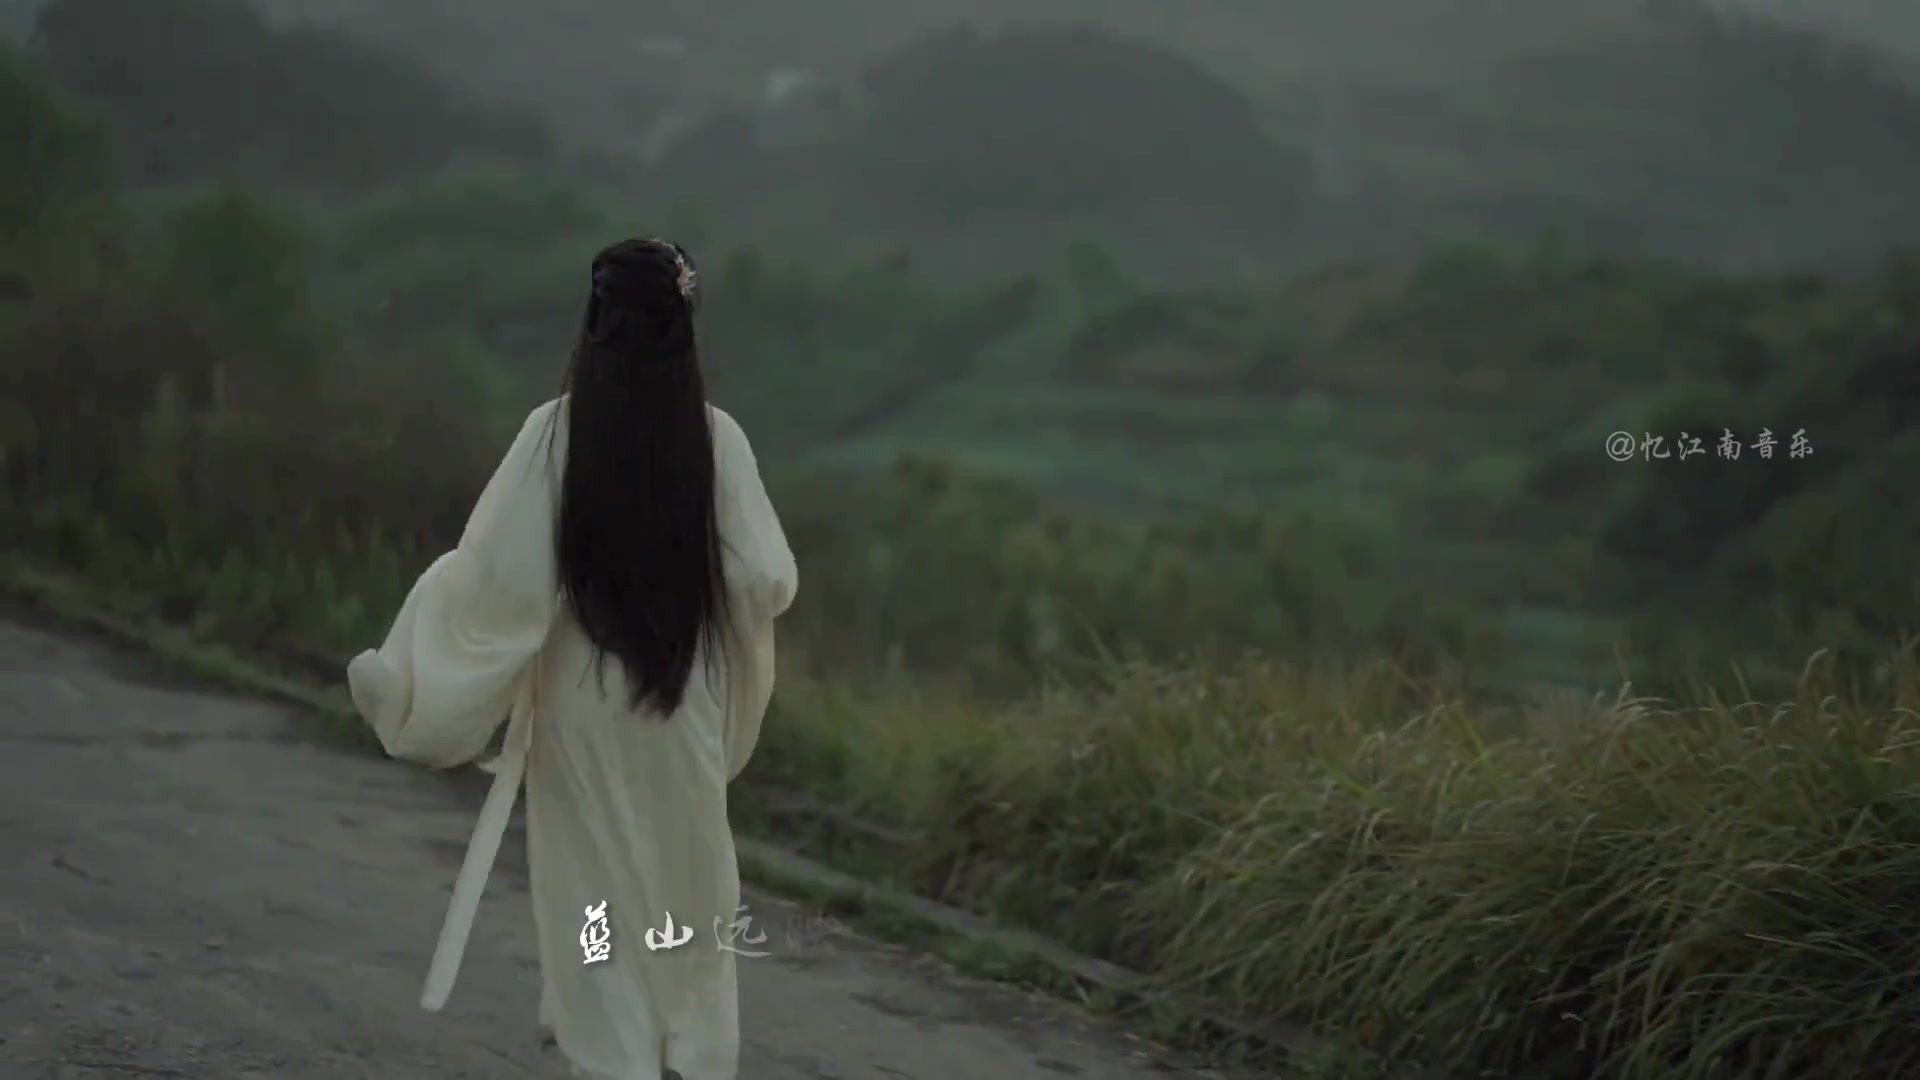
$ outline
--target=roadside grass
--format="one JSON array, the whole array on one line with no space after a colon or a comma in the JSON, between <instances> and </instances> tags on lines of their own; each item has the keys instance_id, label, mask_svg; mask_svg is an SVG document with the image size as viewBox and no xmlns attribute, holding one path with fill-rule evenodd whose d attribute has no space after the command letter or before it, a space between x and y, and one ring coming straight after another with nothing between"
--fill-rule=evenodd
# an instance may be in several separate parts
<instances>
[{"instance_id":1,"label":"roadside grass","mask_svg":"<svg viewBox=\"0 0 1920 1080\"><path fill-rule=\"evenodd\" d=\"M1117 666L1099 688L1055 687L1022 705L985 708L903 686L896 694L802 678L787 679L743 799L744 820L765 819L755 797L797 783L830 805L895 832L893 843L818 824L801 848L880 884L1052 934L1069 946L1151 974L1153 988L1261 1021L1292 1021L1451 1077L1901 1077L1920 1064L1907 1033L1920 1018L1916 848L1920 843L1920 669L1909 650L1896 658L1896 692L1874 703L1839 695L1816 657L1795 700L1769 705L1706 698L1686 707L1623 698L1489 714L1418 696L1390 670L1300 672L1260 659L1216 670ZM843 901L838 909L931 948L968 971L1062 992L1076 988L1033 958L919 923L892 905ZM272 692L242 654L146 624L150 641L205 674ZM1127 1007L1161 1037L1221 1040L1150 996ZM64 604L85 605L95 589L68 581Z\"/></svg>"}]
</instances>

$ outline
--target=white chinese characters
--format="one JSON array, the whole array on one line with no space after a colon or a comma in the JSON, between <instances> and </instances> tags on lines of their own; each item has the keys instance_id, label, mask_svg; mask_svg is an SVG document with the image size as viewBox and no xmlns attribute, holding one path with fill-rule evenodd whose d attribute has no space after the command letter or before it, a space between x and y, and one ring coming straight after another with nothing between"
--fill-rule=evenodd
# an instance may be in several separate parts
<instances>
[{"instance_id":1,"label":"white chinese characters","mask_svg":"<svg viewBox=\"0 0 1920 1080\"><path fill-rule=\"evenodd\" d=\"M588 965L609 960L611 952L611 930L607 910L607 902L603 900L597 904L583 909L587 921L580 931L579 942L584 952L583 964Z\"/></svg>"},{"instance_id":2,"label":"white chinese characters","mask_svg":"<svg viewBox=\"0 0 1920 1080\"><path fill-rule=\"evenodd\" d=\"M751 958L773 956L772 948L762 948L769 940L767 932L756 927L746 905L736 906L731 922L723 916L715 915L712 922L715 943L719 950ZM805 951L817 947L830 937L844 932L842 926L832 918L788 916L787 933L795 949ZM580 935L580 943L586 955L585 963L595 963L609 959L611 934L604 902L584 910L589 920ZM678 924L670 912L665 914L661 926L648 928L644 936L646 947L652 951L670 950L689 943L694 934L693 926Z\"/></svg>"},{"instance_id":3,"label":"white chinese characters","mask_svg":"<svg viewBox=\"0 0 1920 1080\"><path fill-rule=\"evenodd\" d=\"M694 932L691 926L677 927L670 912L667 912L663 928L649 928L645 935L645 944L649 950L657 951L675 948L690 940Z\"/></svg>"},{"instance_id":4,"label":"white chinese characters","mask_svg":"<svg viewBox=\"0 0 1920 1080\"><path fill-rule=\"evenodd\" d=\"M1666 435L1646 432L1637 437L1625 430L1611 433L1604 443L1607 458L1621 463L1637 457L1645 461L1675 459L1682 460L1707 454L1703 438L1683 430L1670 442ZM1751 449L1762 460L1772 460L1779 442L1771 430L1763 427L1751 445L1746 444L1730 429L1724 429L1714 447L1715 455L1722 460L1732 461L1740 458L1744 449ZM1787 447L1787 457L1796 460L1807 458L1814 451L1803 427L1793 433Z\"/></svg>"},{"instance_id":5,"label":"white chinese characters","mask_svg":"<svg viewBox=\"0 0 1920 1080\"><path fill-rule=\"evenodd\" d=\"M713 920L716 941L722 950L750 957L765 957L771 953L749 951L737 948L735 943L742 942L748 945L760 945L766 941L766 933L753 931L752 916L745 914L746 906L742 905L736 908L736 918L726 927L728 934L722 938L722 919L717 914Z\"/></svg>"}]
</instances>

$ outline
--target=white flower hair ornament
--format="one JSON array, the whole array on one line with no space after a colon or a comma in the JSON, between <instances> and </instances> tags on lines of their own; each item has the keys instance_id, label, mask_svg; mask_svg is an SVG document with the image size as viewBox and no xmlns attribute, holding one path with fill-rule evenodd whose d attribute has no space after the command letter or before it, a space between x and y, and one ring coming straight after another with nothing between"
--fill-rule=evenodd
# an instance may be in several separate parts
<instances>
[{"instance_id":1,"label":"white flower hair ornament","mask_svg":"<svg viewBox=\"0 0 1920 1080\"><path fill-rule=\"evenodd\" d=\"M655 238L655 242L668 249L674 261L678 291L690 308L697 307L699 296L698 272L691 259L680 245L663 239Z\"/></svg>"}]
</instances>

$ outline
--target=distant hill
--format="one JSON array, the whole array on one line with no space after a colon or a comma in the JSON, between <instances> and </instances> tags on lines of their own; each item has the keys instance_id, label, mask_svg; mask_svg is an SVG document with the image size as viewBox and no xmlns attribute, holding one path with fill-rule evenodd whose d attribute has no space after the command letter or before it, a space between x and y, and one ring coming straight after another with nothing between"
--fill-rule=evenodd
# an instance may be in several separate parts
<instances>
[{"instance_id":1,"label":"distant hill","mask_svg":"<svg viewBox=\"0 0 1920 1080\"><path fill-rule=\"evenodd\" d=\"M1175 49L1088 23L1015 23L987 29L961 24L883 51L845 76L797 87L786 101L717 112L668 145L656 164L652 189L670 199L724 197L739 204L808 199L809 212L871 237L939 250L991 236L1003 243L1000 268L1046 266L1073 229L1125 233L1130 256L1173 276L1197 248L1238 247L1245 256L1285 246L1310 204L1313 166L1298 137L1266 121L1251 95ZM1154 226L1178 223L1162 244Z\"/></svg>"},{"instance_id":2,"label":"distant hill","mask_svg":"<svg viewBox=\"0 0 1920 1080\"><path fill-rule=\"evenodd\" d=\"M481 157L525 162L551 159L558 147L552 131L536 109L485 102L444 80L410 52L332 27L271 25L245 0L49 0L35 12L29 53L71 97L111 123L130 175L142 184L169 185L216 179L364 188L426 173L463 158Z\"/></svg>"},{"instance_id":3,"label":"distant hill","mask_svg":"<svg viewBox=\"0 0 1920 1080\"><path fill-rule=\"evenodd\" d=\"M1403 250L1424 239L1558 233L1565 241L1622 254L1653 254L1737 268L1856 265L1892 244L1920 244L1920 210L1904 193L1920 189L1920 93L1904 59L1765 21L1717 20L1691 5L1675 4L1641 21L1577 43L1513 53L1446 87L1358 78L1317 87L1319 165L1329 183L1317 246L1357 254Z\"/></svg>"},{"instance_id":4,"label":"distant hill","mask_svg":"<svg viewBox=\"0 0 1920 1080\"><path fill-rule=\"evenodd\" d=\"M851 62L963 20L990 24L1009 20L1090 21L1182 50L1235 81L1255 89L1313 79L1361 74L1446 79L1507 54L1570 45L1641 23L1662 0L1453 0L1290 0L1285 4L1232 0L999 0L713 0L698 5L657 0L467 0L263 0L262 7L277 18L346 23L377 38L432 52L447 71L495 87L580 101L576 85L613 83L630 77L627 67L676 67L644 48L648 41L679 39L689 50L677 67L690 81L755 85L775 67L831 67ZM1894 0L1710 0L1716 9L1769 15L1920 59L1920 6Z\"/></svg>"},{"instance_id":5,"label":"distant hill","mask_svg":"<svg viewBox=\"0 0 1920 1080\"><path fill-rule=\"evenodd\" d=\"M422 49L451 76L546 106L564 137L633 155L717 107L750 107L789 71L843 78L889 50L962 21L1083 20L1186 53L1248 92L1271 135L1309 150L1321 190L1306 227L1256 261L1290 266L1344 256L1402 253L1448 238L1531 240L1550 230L1569 240L1737 266L1848 262L1892 239L1920 240L1920 226L1895 193L1916 189L1910 103L1897 81L1920 85L1920 5L1869 0L1725 0L1534 1L1298 0L1286 4L1191 0L1173 9L1158 0L813 0L804 6L770 0L714 0L704 5L558 0L535 6L491 0L263 0L280 17L342 19L371 34ZM1822 46L1784 32L1814 26L1833 31L1837 43L1875 48L1890 79L1861 78L1852 58L1822 68L1805 62ZM1768 36L1714 40L1707 13L1774 15L1784 22ZM1004 261L1006 240L915 234L921 248L965 247ZM1182 266L1243 266L1248 253L1201 243ZM1791 52L1792 90L1766 72ZM1153 233L1161 248L1184 228L1173 218ZM1821 119L1805 125L1790 113L1808 103ZM702 184L726 192L735 179L714 175Z\"/></svg>"},{"instance_id":6,"label":"distant hill","mask_svg":"<svg viewBox=\"0 0 1920 1080\"><path fill-rule=\"evenodd\" d=\"M1458 240L1530 245L1545 240L1615 255L1668 257L1741 270L1862 266L1893 245L1920 243L1920 208L1904 193L1920 189L1920 89L1902 58L1784 24L1724 15L1682 0L1649 5L1636 19L1593 20L1577 41L1514 31L1476 64L1442 79L1428 68L1362 69L1302 80L1284 93L1247 91L1244 106L1225 82L1211 91L1217 102L1173 120L1205 73L1181 83L1171 62L1149 62L1152 40L1055 24L1009 24L999 32L937 31L884 51L828 84L885 103L854 139L792 136L789 129L810 127L791 106L737 105L694 134L697 154L675 156L675 190L748 196L743 177L765 178L750 199L805 201L808 190L858 179L860 197L832 218L841 227L868 226L888 214L895 238L930 254L966 250L999 266L1055 250L1063 237L1047 223L1106 221L1105 238L1135 270L1168 279L1256 267L1295 270L1345 258L1392 258ZM1114 208L1119 189L1144 178L1178 207L1158 217ZM997 233L976 204L997 200L1008 213L1050 198L1047 209ZM779 166L754 164L754 128L784 133ZM1090 147L1109 131L1117 145L1162 150L1102 158ZM1256 125L1233 137L1219 124L1249 108ZM884 93L864 93L877 70L897 73ZM1101 56L1131 48L1144 59L1108 64ZM1457 29L1435 24L1438 57ZM1160 129L1190 133L1176 151ZM1067 160L1107 162L1078 175ZM1029 144L1015 134L1029 125L1042 134ZM1211 185L1204 197L1192 183L1203 174Z\"/></svg>"},{"instance_id":7,"label":"distant hill","mask_svg":"<svg viewBox=\"0 0 1920 1080\"><path fill-rule=\"evenodd\" d=\"M1902 193L1920 189L1919 5L1836 0L1800 11L1786 1L1629 0L1611 5L1483 0L1303 0L1282 5L1233 0L1189 0L1175 11L1159 0L885 0L712 0L705 4L595 0L258 0L273 20L337 24L349 31L311 40L367 39L407 54L351 94L319 94L313 109L360 101L372 132L414 132L420 141L539 141L495 114L433 105L408 122L381 120L383 87L424 85L399 68L414 63L470 95L538 109L561 141L617 159L648 159L679 141L674 172L638 193L693 192L712 216L758 234L804 223L810 232L911 248L927 264L1013 266L1049 261L1060 244L1085 233L1109 243L1135 271L1165 278L1273 273L1345 258L1396 257L1456 239L1526 245L1541 241L1741 268L1853 265L1891 244L1920 242L1920 210ZM1101 36L1059 37L1021 90L958 64L940 76L954 101L1004 96L1009 119L1043 121L1065 108L1066 73L1118 40L1191 65L1245 100L1249 135L1199 134L1162 158L1198 153L1185 193L1150 211L1116 206L1118 180L1140 170L1096 167L1083 182L1050 168L999 194L1029 210L996 223L967 208L993 189L949 175L974 161L980 135L908 113L867 110L857 130L771 104L794 86L857 88L870 68L944 39L962 20L1047 27L1096 17ZM1167 99L1110 90L1107 117L1152 125ZM860 170L913 189L912 176L948 175L949 187L919 183L920 206L848 182ZM147 132L156 156L205 136L193 124L223 116L214 104L176 133ZM1714 18L1714 11L1779 13L1791 23L1753 24ZM770 127L779 133L777 167L756 148ZM1247 154L1198 163L1237 138ZM1837 26L1837 39L1794 28ZM1238 106L1213 111L1230 127Z\"/></svg>"}]
</instances>

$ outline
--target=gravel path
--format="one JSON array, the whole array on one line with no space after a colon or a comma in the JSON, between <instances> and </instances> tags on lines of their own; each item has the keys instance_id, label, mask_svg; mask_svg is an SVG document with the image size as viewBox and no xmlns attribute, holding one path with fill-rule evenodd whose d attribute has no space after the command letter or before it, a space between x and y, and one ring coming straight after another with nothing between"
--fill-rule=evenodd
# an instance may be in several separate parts
<instances>
[{"instance_id":1,"label":"gravel path","mask_svg":"<svg viewBox=\"0 0 1920 1080\"><path fill-rule=\"evenodd\" d=\"M287 710L162 679L140 661L95 644L0 621L0 1080L142 1078L324 1080L557 1077L564 1072L535 1037L537 974L519 834L509 835L451 1002L439 1016L418 1009L416 998L478 801L469 785L313 743ZM1132 1080L1176 1074L1065 1006L955 977L925 958L850 935L770 896L748 897L767 958L742 958L744 1080L1058 1080Z\"/></svg>"}]
</instances>

